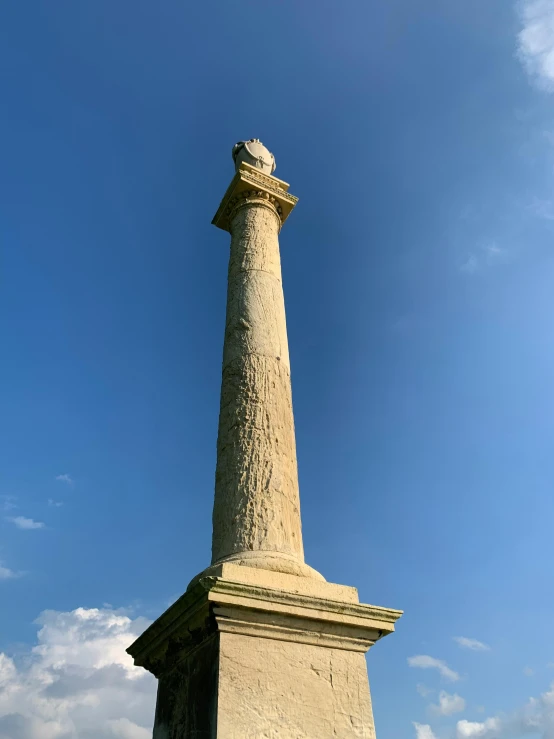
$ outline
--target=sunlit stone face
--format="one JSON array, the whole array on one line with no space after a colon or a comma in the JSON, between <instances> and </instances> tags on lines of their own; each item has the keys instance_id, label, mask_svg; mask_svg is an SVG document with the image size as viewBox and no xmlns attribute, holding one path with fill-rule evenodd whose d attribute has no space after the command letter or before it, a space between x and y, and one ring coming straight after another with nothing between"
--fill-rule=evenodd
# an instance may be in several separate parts
<instances>
[{"instance_id":1,"label":"sunlit stone face","mask_svg":"<svg viewBox=\"0 0 554 739\"><path fill-rule=\"evenodd\" d=\"M275 159L273 155L261 142L259 139L251 139L247 141L240 141L233 147L232 154L236 169L240 167L241 162L245 162L259 169L268 174L272 174L275 169Z\"/></svg>"}]
</instances>

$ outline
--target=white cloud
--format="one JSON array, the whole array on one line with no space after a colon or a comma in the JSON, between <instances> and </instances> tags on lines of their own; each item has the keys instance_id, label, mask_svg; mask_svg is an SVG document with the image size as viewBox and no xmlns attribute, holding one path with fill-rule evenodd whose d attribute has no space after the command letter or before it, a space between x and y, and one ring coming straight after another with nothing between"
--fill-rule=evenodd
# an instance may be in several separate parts
<instances>
[{"instance_id":1,"label":"white cloud","mask_svg":"<svg viewBox=\"0 0 554 739\"><path fill-rule=\"evenodd\" d=\"M540 737L544 739L554 739L554 682L548 690L538 698L531 698L523 708L510 715L492 717L483 722L472 722L465 720L458 721L456 728L456 739L517 739L530 735Z\"/></svg>"},{"instance_id":2,"label":"white cloud","mask_svg":"<svg viewBox=\"0 0 554 739\"><path fill-rule=\"evenodd\" d=\"M458 673L448 667L445 662L427 655L419 655L408 658L408 663L410 667L413 667L425 669L437 669L441 675L443 677L451 681L457 681L460 677Z\"/></svg>"},{"instance_id":3,"label":"white cloud","mask_svg":"<svg viewBox=\"0 0 554 739\"><path fill-rule=\"evenodd\" d=\"M477 258L474 254L470 254L465 262L464 261L460 267L460 270L469 274L473 274L479 270L479 264Z\"/></svg>"},{"instance_id":4,"label":"white cloud","mask_svg":"<svg viewBox=\"0 0 554 739\"><path fill-rule=\"evenodd\" d=\"M506 250L501 248L497 243L493 241L494 242L488 242L482 245L481 249L484 255L486 262L490 265L494 263L498 260L505 257L507 254Z\"/></svg>"},{"instance_id":5,"label":"white cloud","mask_svg":"<svg viewBox=\"0 0 554 739\"><path fill-rule=\"evenodd\" d=\"M151 739L152 735L152 731L139 726L138 726L126 718L117 719L108 721L108 724L112 731L115 737L121 737L121 739Z\"/></svg>"},{"instance_id":6,"label":"white cloud","mask_svg":"<svg viewBox=\"0 0 554 739\"><path fill-rule=\"evenodd\" d=\"M434 733L432 730L430 725L413 722L413 725L416 731L416 739L437 739Z\"/></svg>"},{"instance_id":7,"label":"white cloud","mask_svg":"<svg viewBox=\"0 0 554 739\"><path fill-rule=\"evenodd\" d=\"M0 652L0 739L149 739L154 713L156 680L144 670L133 666L132 660L125 650L144 629L148 623L143 619L132 619L115 610L79 608L71 612L44 611L39 618L38 643L17 661Z\"/></svg>"},{"instance_id":8,"label":"white cloud","mask_svg":"<svg viewBox=\"0 0 554 739\"><path fill-rule=\"evenodd\" d=\"M51 507L59 507L63 506L63 502L61 501L57 501L50 498L48 500L48 505Z\"/></svg>"},{"instance_id":9,"label":"white cloud","mask_svg":"<svg viewBox=\"0 0 554 739\"><path fill-rule=\"evenodd\" d=\"M466 739L476 737L482 738L486 737L492 739L493 735L496 738L498 732L501 726L500 720L497 718L490 718L483 722L470 722L466 720L458 721L456 728L456 734L458 739Z\"/></svg>"},{"instance_id":10,"label":"white cloud","mask_svg":"<svg viewBox=\"0 0 554 739\"><path fill-rule=\"evenodd\" d=\"M500 263L508 261L510 254L506 249L501 247L494 241L485 241L476 248L473 252L469 254L464 262L459 267L460 271L470 274L474 274L483 270L488 267L492 267Z\"/></svg>"},{"instance_id":11,"label":"white cloud","mask_svg":"<svg viewBox=\"0 0 554 739\"><path fill-rule=\"evenodd\" d=\"M426 697L434 692L434 690L424 685L424 684L419 683L415 686L417 691L422 697Z\"/></svg>"},{"instance_id":12,"label":"white cloud","mask_svg":"<svg viewBox=\"0 0 554 739\"><path fill-rule=\"evenodd\" d=\"M554 201L547 199L540 199L535 197L529 204L528 209L531 213L539 218L549 221L554 221Z\"/></svg>"},{"instance_id":13,"label":"white cloud","mask_svg":"<svg viewBox=\"0 0 554 739\"><path fill-rule=\"evenodd\" d=\"M554 0L521 0L519 7L522 26L518 36L518 50L519 56L532 80L541 88L548 91L554 91Z\"/></svg>"},{"instance_id":14,"label":"white cloud","mask_svg":"<svg viewBox=\"0 0 554 739\"><path fill-rule=\"evenodd\" d=\"M12 510L17 507L15 503L15 496L8 495L4 495L0 497L1 504L0 502L1 509L5 511Z\"/></svg>"},{"instance_id":15,"label":"white cloud","mask_svg":"<svg viewBox=\"0 0 554 739\"><path fill-rule=\"evenodd\" d=\"M0 563L0 580L4 580L11 579L17 577L17 573L16 573L12 570L4 566Z\"/></svg>"},{"instance_id":16,"label":"white cloud","mask_svg":"<svg viewBox=\"0 0 554 739\"><path fill-rule=\"evenodd\" d=\"M55 477L56 480L62 482L72 485L74 482L73 478L68 474L60 474Z\"/></svg>"},{"instance_id":17,"label":"white cloud","mask_svg":"<svg viewBox=\"0 0 554 739\"><path fill-rule=\"evenodd\" d=\"M439 695L439 704L432 704L430 708L432 712L438 715L448 716L460 712L464 710L466 706L465 700L460 696L456 694L449 694L445 691L441 691Z\"/></svg>"},{"instance_id":18,"label":"white cloud","mask_svg":"<svg viewBox=\"0 0 554 739\"><path fill-rule=\"evenodd\" d=\"M530 667L525 667L523 670L523 674L528 677L532 677L535 674L533 669Z\"/></svg>"},{"instance_id":19,"label":"white cloud","mask_svg":"<svg viewBox=\"0 0 554 739\"><path fill-rule=\"evenodd\" d=\"M472 638L463 637L459 636L460 637L453 637L454 639L460 647L474 651L489 651L490 647L482 642Z\"/></svg>"},{"instance_id":20,"label":"white cloud","mask_svg":"<svg viewBox=\"0 0 554 739\"><path fill-rule=\"evenodd\" d=\"M42 522L37 522L32 519L21 516L11 517L7 519L13 523L18 528L25 530L31 530L44 528L45 524Z\"/></svg>"}]
</instances>

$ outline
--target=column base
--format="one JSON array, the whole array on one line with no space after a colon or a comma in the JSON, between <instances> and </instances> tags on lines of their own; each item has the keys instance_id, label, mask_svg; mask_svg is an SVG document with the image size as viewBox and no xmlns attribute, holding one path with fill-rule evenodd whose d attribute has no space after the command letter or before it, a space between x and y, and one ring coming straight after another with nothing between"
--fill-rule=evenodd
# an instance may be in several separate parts
<instances>
[{"instance_id":1,"label":"column base","mask_svg":"<svg viewBox=\"0 0 554 739\"><path fill-rule=\"evenodd\" d=\"M364 653L379 639L393 630L401 611L359 604L356 588L227 563L216 565L213 577L203 577L145 631L128 650L135 660L159 678L154 739L360 739L374 739L375 733Z\"/></svg>"},{"instance_id":2,"label":"column base","mask_svg":"<svg viewBox=\"0 0 554 739\"><path fill-rule=\"evenodd\" d=\"M281 573L298 577L309 578L325 582L325 578L317 571L294 556L272 551L256 550L258 551L246 551L232 554L219 560L204 570L192 580L187 589L191 589L199 580L205 577L216 576L220 573L222 565L229 564L263 570L270 572Z\"/></svg>"}]
</instances>

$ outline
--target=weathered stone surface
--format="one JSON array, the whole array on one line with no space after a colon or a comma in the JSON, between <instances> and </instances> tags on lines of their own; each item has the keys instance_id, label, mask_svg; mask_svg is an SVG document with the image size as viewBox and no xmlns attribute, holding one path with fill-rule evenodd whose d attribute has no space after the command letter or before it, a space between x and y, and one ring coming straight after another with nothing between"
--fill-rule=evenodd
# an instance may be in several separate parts
<instances>
[{"instance_id":1,"label":"weathered stone surface","mask_svg":"<svg viewBox=\"0 0 554 739\"><path fill-rule=\"evenodd\" d=\"M357 589L327 582L304 562L288 347L278 239L279 229L297 201L286 184L262 171L237 158L238 169L212 222L232 234L229 269L213 525L212 565L192 580L186 592L127 649L136 662L160 678L153 739L376 739L364 654L377 640L392 632L401 612L359 603Z\"/></svg>"},{"instance_id":2,"label":"weathered stone surface","mask_svg":"<svg viewBox=\"0 0 554 739\"><path fill-rule=\"evenodd\" d=\"M220 640L217 738L225 739L375 739L375 730L364 654L325 647L267 639L256 639L238 634L222 634Z\"/></svg>"},{"instance_id":3,"label":"weathered stone surface","mask_svg":"<svg viewBox=\"0 0 554 739\"><path fill-rule=\"evenodd\" d=\"M233 148L232 155L236 169L239 170L241 163L245 162L256 168L266 173L271 175L275 169L276 165L274 155L257 139L249 139L251 140L237 142Z\"/></svg>"},{"instance_id":4,"label":"weathered stone surface","mask_svg":"<svg viewBox=\"0 0 554 739\"><path fill-rule=\"evenodd\" d=\"M190 651L176 666L160 674L153 735L153 739L210 739L217 737L217 708L219 665L219 639L217 633L207 633L205 639L195 648Z\"/></svg>"},{"instance_id":5,"label":"weathered stone surface","mask_svg":"<svg viewBox=\"0 0 554 739\"><path fill-rule=\"evenodd\" d=\"M245 200L229 219L232 237L228 276L228 291L214 507L212 564L239 553L270 552L273 569L280 569L279 554L286 555L281 570L289 573L295 557L301 565L304 560L301 527L296 452L291 391L290 368L278 238L280 223L277 211L264 198L256 196ZM256 560L248 554L242 560L245 565ZM295 574L312 574L299 570Z\"/></svg>"},{"instance_id":6,"label":"weathered stone surface","mask_svg":"<svg viewBox=\"0 0 554 739\"><path fill-rule=\"evenodd\" d=\"M154 739L330 739L374 739L374 727L364 654L376 641L392 631L401 612L357 603L356 589L310 579L263 571L226 563L218 566L223 576L203 578L162 615L129 649L136 663L152 671L159 679Z\"/></svg>"},{"instance_id":7,"label":"weathered stone surface","mask_svg":"<svg viewBox=\"0 0 554 739\"><path fill-rule=\"evenodd\" d=\"M321 599L338 601L342 603L359 603L358 590L354 587L336 584L313 578L300 577L293 575L265 569L240 566L232 562L226 561L212 568L212 576L228 581L279 591L283 591L293 595L303 595Z\"/></svg>"},{"instance_id":8,"label":"weathered stone surface","mask_svg":"<svg viewBox=\"0 0 554 739\"><path fill-rule=\"evenodd\" d=\"M241 200L247 197L260 197L275 208L279 216L282 225L286 220L299 199L289 193L289 184L275 177L266 175L259 169L243 161L240 165L228 188L212 221L213 225L227 231L231 231L230 219Z\"/></svg>"}]
</instances>

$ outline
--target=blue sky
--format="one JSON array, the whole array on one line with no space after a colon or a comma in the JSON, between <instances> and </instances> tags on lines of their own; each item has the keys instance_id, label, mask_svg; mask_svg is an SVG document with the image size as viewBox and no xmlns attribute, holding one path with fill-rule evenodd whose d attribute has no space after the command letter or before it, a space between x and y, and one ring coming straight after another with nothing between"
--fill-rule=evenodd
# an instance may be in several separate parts
<instances>
[{"instance_id":1,"label":"blue sky","mask_svg":"<svg viewBox=\"0 0 554 739\"><path fill-rule=\"evenodd\" d=\"M122 650L209 562L228 238L209 224L232 175L231 147L238 139L260 137L277 156L277 172L301 199L281 237L307 561L331 581L356 585L363 601L405 610L396 633L370 651L368 665L379 739L554 738L553 553L554 315L554 0L391 0L387 2L290 0L185 2L34 0L0 6L0 208L2 229L1 362L0 687L0 739L147 739L153 715L153 680L132 670Z\"/></svg>"}]
</instances>

